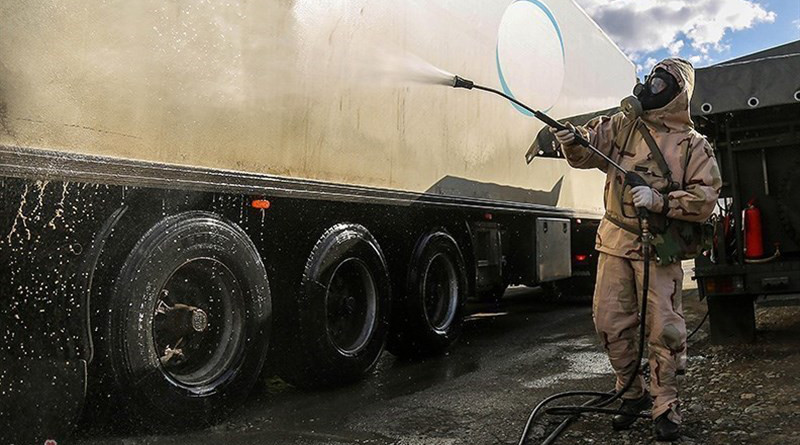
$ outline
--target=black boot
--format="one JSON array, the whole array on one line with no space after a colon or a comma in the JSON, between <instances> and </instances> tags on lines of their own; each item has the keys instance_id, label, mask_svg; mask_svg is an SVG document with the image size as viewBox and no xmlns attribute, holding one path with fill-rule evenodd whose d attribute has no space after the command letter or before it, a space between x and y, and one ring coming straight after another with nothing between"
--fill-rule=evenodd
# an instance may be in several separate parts
<instances>
[{"instance_id":1,"label":"black boot","mask_svg":"<svg viewBox=\"0 0 800 445\"><path fill-rule=\"evenodd\" d=\"M680 437L680 425L675 423L668 418L669 411L656 418L654 422L654 434L657 441L677 441Z\"/></svg>"},{"instance_id":2,"label":"black boot","mask_svg":"<svg viewBox=\"0 0 800 445\"><path fill-rule=\"evenodd\" d=\"M652 407L652 397L646 392L642 397L635 399L624 399L619 410L630 415L617 414L612 419L612 426L614 430L621 430L628 429L636 420L636 415Z\"/></svg>"}]
</instances>

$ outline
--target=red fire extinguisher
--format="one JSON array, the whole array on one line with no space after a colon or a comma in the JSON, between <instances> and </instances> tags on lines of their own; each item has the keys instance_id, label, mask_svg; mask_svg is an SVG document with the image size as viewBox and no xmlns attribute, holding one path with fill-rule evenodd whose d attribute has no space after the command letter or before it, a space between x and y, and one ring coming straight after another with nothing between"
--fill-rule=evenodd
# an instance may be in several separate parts
<instances>
[{"instance_id":1,"label":"red fire extinguisher","mask_svg":"<svg viewBox=\"0 0 800 445\"><path fill-rule=\"evenodd\" d=\"M755 204L755 197L748 202L747 207L744 211L744 228L745 248L744 246L745 257L749 259L755 259L763 257L764 253L761 212Z\"/></svg>"}]
</instances>

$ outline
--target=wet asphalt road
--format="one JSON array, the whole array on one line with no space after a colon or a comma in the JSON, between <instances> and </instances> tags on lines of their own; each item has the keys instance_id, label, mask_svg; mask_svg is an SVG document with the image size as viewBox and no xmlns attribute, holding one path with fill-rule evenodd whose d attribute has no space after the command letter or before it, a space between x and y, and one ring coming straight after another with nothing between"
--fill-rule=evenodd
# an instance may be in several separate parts
<instances>
[{"instance_id":1,"label":"wet asphalt road","mask_svg":"<svg viewBox=\"0 0 800 445\"><path fill-rule=\"evenodd\" d=\"M243 408L222 424L211 426L197 425L192 432L175 435L150 435L140 432L113 432L109 425L97 424L78 432L76 443L82 445L111 444L227 444L393 444L412 445L516 443L524 421L534 403L555 391L574 388L606 389L611 384L610 366L594 338L589 304L552 304L542 302L540 289L510 289L501 304L471 304L471 311L476 313L467 320L461 341L444 356L420 362L403 362L385 352L373 374L360 383L328 391L301 391L285 385L275 379L266 379Z\"/></svg>"},{"instance_id":2,"label":"wet asphalt road","mask_svg":"<svg viewBox=\"0 0 800 445\"><path fill-rule=\"evenodd\" d=\"M529 411L535 403L554 392L572 389L608 390L612 386L611 370L606 357L596 340L592 325L590 303L545 303L540 289L517 288L508 291L501 304L472 304L461 340L447 355L420 362L401 361L385 352L375 371L361 383L326 391L301 391L283 384L278 378L265 379L246 404L223 424L191 426L187 434L153 435L139 431L115 432L108 424L98 423L79 431L73 443L81 445L117 444L132 445L160 444L237 445L395 444L400 445L516 444ZM607 428L607 420L595 419L595 424ZM694 320L697 315L687 308L688 320Z\"/></svg>"}]
</instances>

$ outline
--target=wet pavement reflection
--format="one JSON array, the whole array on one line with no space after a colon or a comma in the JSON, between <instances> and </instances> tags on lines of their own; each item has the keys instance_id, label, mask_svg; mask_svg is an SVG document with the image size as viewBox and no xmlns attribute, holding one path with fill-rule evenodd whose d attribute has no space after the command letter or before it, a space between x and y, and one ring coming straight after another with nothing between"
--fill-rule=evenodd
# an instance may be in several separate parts
<instances>
[{"instance_id":1,"label":"wet pavement reflection","mask_svg":"<svg viewBox=\"0 0 800 445\"><path fill-rule=\"evenodd\" d=\"M286 384L266 370L265 377L248 402L225 422L215 425L187 425L187 432L167 434L115 430L108 421L88 423L78 434L75 442L81 445L95 445L108 443L141 444L340 444L403 444L514 443L531 406L553 392L569 388L605 389L611 382L608 362L594 337L591 319L591 306L587 303L545 303L540 289L511 288L500 303L470 303L468 317L461 340L445 355L423 361L402 361L385 352L372 374L362 382L326 391L300 391Z\"/></svg>"}]
</instances>

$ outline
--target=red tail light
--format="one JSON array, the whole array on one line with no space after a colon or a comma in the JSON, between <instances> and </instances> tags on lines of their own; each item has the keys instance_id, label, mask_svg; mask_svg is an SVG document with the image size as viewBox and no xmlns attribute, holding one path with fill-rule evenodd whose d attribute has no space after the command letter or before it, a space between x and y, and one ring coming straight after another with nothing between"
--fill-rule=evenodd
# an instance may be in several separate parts
<instances>
[{"instance_id":1,"label":"red tail light","mask_svg":"<svg viewBox=\"0 0 800 445\"><path fill-rule=\"evenodd\" d=\"M711 277L703 279L706 294L730 294L744 291L744 283L741 276L720 276L718 277Z\"/></svg>"}]
</instances>

